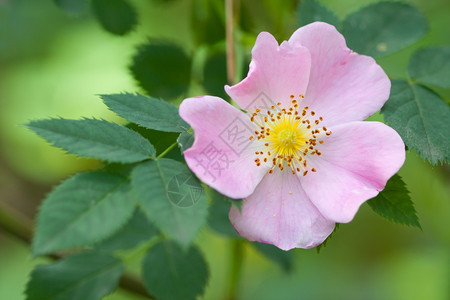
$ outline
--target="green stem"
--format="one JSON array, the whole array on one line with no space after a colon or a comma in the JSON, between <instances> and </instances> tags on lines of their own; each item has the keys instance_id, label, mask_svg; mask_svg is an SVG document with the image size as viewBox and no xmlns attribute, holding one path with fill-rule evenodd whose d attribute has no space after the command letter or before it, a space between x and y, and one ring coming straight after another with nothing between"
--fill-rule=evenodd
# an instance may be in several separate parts
<instances>
[{"instance_id":1,"label":"green stem","mask_svg":"<svg viewBox=\"0 0 450 300\"><path fill-rule=\"evenodd\" d=\"M235 53L234 44L233 27L234 23L233 8L233 0L225 0L226 32L226 51L227 73L228 84L232 85L235 83Z\"/></svg>"},{"instance_id":2,"label":"green stem","mask_svg":"<svg viewBox=\"0 0 450 300\"><path fill-rule=\"evenodd\" d=\"M233 0L225 0L225 10L226 32L226 50L227 72L227 78L230 85L234 84L236 80L236 67L235 69L236 61L234 39L234 31ZM240 278L243 260L243 247L244 245L242 240L233 240L231 245L230 266L229 277L230 275L229 287L227 299L232 300L236 299L236 292Z\"/></svg>"},{"instance_id":3,"label":"green stem","mask_svg":"<svg viewBox=\"0 0 450 300\"><path fill-rule=\"evenodd\" d=\"M236 291L238 287L238 283L241 275L244 251L244 244L242 240L233 240L231 245L232 249L231 248L230 263L230 269L229 273L230 277L228 295L227 300L236 300Z\"/></svg>"},{"instance_id":4,"label":"green stem","mask_svg":"<svg viewBox=\"0 0 450 300\"><path fill-rule=\"evenodd\" d=\"M175 147L178 145L178 142L175 142L166 149L159 155L158 154L157 159L161 158L163 157Z\"/></svg>"},{"instance_id":5,"label":"green stem","mask_svg":"<svg viewBox=\"0 0 450 300\"><path fill-rule=\"evenodd\" d=\"M0 203L0 228L12 235L17 237L27 243L31 243L32 229L32 222L28 218L17 211L7 206L6 203Z\"/></svg>"}]
</instances>

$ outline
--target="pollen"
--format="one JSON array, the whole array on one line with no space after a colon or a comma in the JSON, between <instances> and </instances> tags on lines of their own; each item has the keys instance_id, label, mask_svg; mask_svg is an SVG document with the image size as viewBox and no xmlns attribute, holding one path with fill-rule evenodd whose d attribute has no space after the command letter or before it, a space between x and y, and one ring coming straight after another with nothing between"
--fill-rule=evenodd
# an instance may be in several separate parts
<instances>
[{"instance_id":1,"label":"pollen","mask_svg":"<svg viewBox=\"0 0 450 300\"><path fill-rule=\"evenodd\" d=\"M309 107L300 105L305 96L301 95L296 99L295 95L290 95L290 102L288 107L283 107L281 101L274 105L267 110L256 109L250 116L250 121L255 124L255 134L249 137L249 140L256 140L260 142L261 148L254 153L259 157L254 161L257 166L266 165L270 166L268 173L273 174L275 169L282 171L286 169L295 174L307 175L308 171L317 172L316 168L311 168L307 161L314 155L320 156L322 153L317 149L318 145L323 144L325 139L332 133L324 126L319 124L324 120L322 116L314 117L318 113L314 111L309 111Z\"/></svg>"}]
</instances>

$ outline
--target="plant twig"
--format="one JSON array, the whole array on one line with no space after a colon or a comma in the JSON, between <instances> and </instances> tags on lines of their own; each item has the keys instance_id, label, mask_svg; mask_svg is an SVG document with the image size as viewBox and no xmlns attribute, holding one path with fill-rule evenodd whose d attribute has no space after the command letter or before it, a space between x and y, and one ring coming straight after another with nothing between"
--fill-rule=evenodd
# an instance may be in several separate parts
<instances>
[{"instance_id":1,"label":"plant twig","mask_svg":"<svg viewBox=\"0 0 450 300\"><path fill-rule=\"evenodd\" d=\"M1 228L8 233L18 238L27 244L31 244L32 236L32 222L26 216L10 207L5 203L0 201L0 228Z\"/></svg>"},{"instance_id":2,"label":"plant twig","mask_svg":"<svg viewBox=\"0 0 450 300\"><path fill-rule=\"evenodd\" d=\"M158 154L157 159L164 157L167 153L169 153L172 149L178 145L178 142L175 142L166 149L159 155Z\"/></svg>"},{"instance_id":3,"label":"plant twig","mask_svg":"<svg viewBox=\"0 0 450 300\"><path fill-rule=\"evenodd\" d=\"M226 49L227 71L227 78L230 85L234 84L236 80L236 74L235 70L236 62L233 31L234 22L233 9L233 0L225 0L226 26ZM236 296L236 289L237 289L241 273L243 258L243 243L239 240L235 240L231 242L230 266L229 275L229 288L227 296L227 300L234 300Z\"/></svg>"},{"instance_id":4,"label":"plant twig","mask_svg":"<svg viewBox=\"0 0 450 300\"><path fill-rule=\"evenodd\" d=\"M232 248L230 258L230 265L229 278L230 278L228 294L227 299L232 300L236 299L236 291L238 287L238 283L240 278L242 266L244 250L244 245L242 240L234 240L230 243Z\"/></svg>"},{"instance_id":5,"label":"plant twig","mask_svg":"<svg viewBox=\"0 0 450 300\"><path fill-rule=\"evenodd\" d=\"M234 44L233 27L234 23L233 10L233 0L225 0L226 27L226 51L227 71L227 75L228 83L231 85L235 83L235 53Z\"/></svg>"}]
</instances>

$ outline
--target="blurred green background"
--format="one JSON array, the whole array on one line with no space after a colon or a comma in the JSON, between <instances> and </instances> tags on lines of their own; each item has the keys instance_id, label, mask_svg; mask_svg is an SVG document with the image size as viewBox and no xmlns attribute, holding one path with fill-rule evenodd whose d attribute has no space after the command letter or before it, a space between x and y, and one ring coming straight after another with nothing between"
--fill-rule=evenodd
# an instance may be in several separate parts
<instances>
[{"instance_id":1,"label":"blurred green background","mask_svg":"<svg viewBox=\"0 0 450 300\"><path fill-rule=\"evenodd\" d=\"M195 0L132 0L139 14L139 24L134 31L123 37L113 35L102 29L89 10L78 16L70 16L57 7L52 1L18 0L0 0L0 202L29 218L33 217L40 202L53 185L74 172L100 166L96 161L76 158L48 145L21 125L30 120L58 116L66 118L98 117L121 122L102 103L97 94L143 91L133 79L128 68L138 45L146 42L148 37L167 38L183 46L187 54L196 51L191 13ZM450 170L448 166L431 167L414 153L408 153L406 162L400 172L411 193L423 230L390 223L376 214L365 204L351 223L341 225L335 236L318 255L315 250L294 250L295 269L288 274L246 245L245 258L238 293L240 299L412 299L450 300ZM377 60L392 78L405 78L408 59L415 50L427 45L450 45L450 2L446 0L416 0L407 2L417 5L429 20L429 32L420 42L400 52ZM30 272L35 265L44 261L31 259L28 247L24 242L0 229L0 300L24 299L23 292ZM204 299L223 299L227 288L231 241L206 229L196 238L210 265L211 276ZM271 18L263 18L258 28L273 32L279 41L288 37L295 29L295 1L281 1L289 4L287 22L270 22ZM361 7L377 1L345 0L335 1L323 0L322 3L334 11L342 18ZM117 291L106 299L141 299L123 291ZM198 84L189 90L190 96L206 93ZM448 103L450 97L449 90L441 90Z\"/></svg>"}]
</instances>

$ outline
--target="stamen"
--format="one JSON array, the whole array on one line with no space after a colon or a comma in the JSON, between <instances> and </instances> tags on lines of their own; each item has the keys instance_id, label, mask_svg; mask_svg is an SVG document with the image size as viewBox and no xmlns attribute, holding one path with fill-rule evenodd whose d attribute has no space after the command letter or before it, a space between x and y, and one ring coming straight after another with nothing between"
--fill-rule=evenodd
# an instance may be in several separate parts
<instances>
[{"instance_id":1,"label":"stamen","mask_svg":"<svg viewBox=\"0 0 450 300\"><path fill-rule=\"evenodd\" d=\"M259 157L255 159L256 166L261 166L262 162L266 163L271 161L271 167L267 173L273 174L275 167L282 171L287 167L293 174L300 173L304 176L310 171L317 172L315 168L311 168L307 163L307 159L313 155L320 156L322 153L316 148L318 144L324 144L323 137L331 135L325 126L321 127L318 126L323 119L320 115L317 119L309 119L317 114L315 111L309 110L308 106L301 107L300 103L305 96L299 95L297 99L294 95L290 95L290 102L287 107L283 107L281 102L271 106L268 110L265 109L263 114L260 109L256 109L254 113L250 115L250 121L256 125L255 135L250 136L248 140L258 139L267 150L261 151L255 151L255 155ZM316 139L321 137L321 141Z\"/></svg>"}]
</instances>

